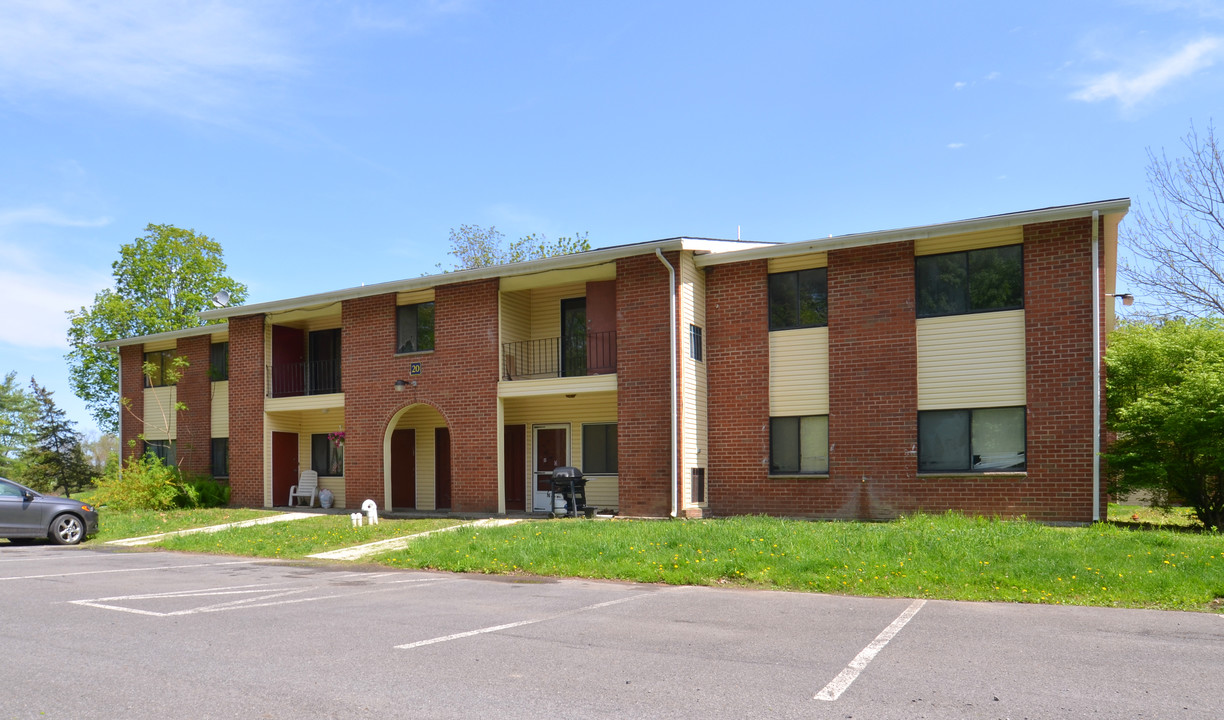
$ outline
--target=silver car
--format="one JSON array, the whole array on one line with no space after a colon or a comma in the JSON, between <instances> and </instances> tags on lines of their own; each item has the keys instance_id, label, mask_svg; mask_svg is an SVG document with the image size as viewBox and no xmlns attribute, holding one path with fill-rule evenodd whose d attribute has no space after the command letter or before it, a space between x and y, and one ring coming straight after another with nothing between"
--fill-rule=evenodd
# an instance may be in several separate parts
<instances>
[{"instance_id":1,"label":"silver car","mask_svg":"<svg viewBox=\"0 0 1224 720\"><path fill-rule=\"evenodd\" d=\"M42 538L48 538L57 544L66 545L76 544L98 531L98 513L92 505L74 499L44 495L10 480L0 477L0 537L12 540Z\"/></svg>"}]
</instances>

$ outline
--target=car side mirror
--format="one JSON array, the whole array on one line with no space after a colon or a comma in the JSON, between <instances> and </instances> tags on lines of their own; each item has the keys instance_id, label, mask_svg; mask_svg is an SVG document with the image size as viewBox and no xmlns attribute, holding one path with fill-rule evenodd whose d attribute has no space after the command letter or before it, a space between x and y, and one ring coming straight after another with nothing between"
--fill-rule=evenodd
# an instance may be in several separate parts
<instances>
[{"instance_id":1,"label":"car side mirror","mask_svg":"<svg viewBox=\"0 0 1224 720\"><path fill-rule=\"evenodd\" d=\"M27 490L23 490L22 495L23 501L30 502L35 498L35 494Z\"/></svg>"}]
</instances>

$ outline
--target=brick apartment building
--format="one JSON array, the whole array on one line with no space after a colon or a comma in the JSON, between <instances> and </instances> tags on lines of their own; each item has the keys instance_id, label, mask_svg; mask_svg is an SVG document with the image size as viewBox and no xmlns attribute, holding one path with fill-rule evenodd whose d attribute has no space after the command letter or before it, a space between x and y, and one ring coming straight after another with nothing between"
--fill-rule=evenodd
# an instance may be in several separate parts
<instances>
[{"instance_id":1,"label":"brick apartment building","mask_svg":"<svg viewBox=\"0 0 1224 720\"><path fill-rule=\"evenodd\" d=\"M928 226L782 244L676 238L508 265L423 277L201 313L213 325L105 343L121 354L122 446L172 459L186 469L228 479L236 506L283 506L301 470L314 469L340 507L358 507L368 497L389 508L498 514L548 511L543 479L557 465L577 465L588 476L588 503L630 515L695 517L755 513L822 518L888 518L917 510L946 510L1074 523L1091 522L1106 506L1094 449L1099 441L1104 333L1112 325L1117 229L1130 204L1123 199L1029 211ZM189 363L176 385L142 366L168 367L176 355Z\"/></svg>"}]
</instances>

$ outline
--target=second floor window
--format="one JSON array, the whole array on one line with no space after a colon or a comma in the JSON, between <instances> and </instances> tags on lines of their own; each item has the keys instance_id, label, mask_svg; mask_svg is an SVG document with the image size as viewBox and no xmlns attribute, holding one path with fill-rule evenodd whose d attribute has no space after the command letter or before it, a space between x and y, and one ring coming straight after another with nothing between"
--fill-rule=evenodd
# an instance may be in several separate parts
<instances>
[{"instance_id":1,"label":"second floor window","mask_svg":"<svg viewBox=\"0 0 1224 720\"><path fill-rule=\"evenodd\" d=\"M176 384L171 381L174 373L173 361L175 357L175 350L163 350L144 353L145 387L158 387Z\"/></svg>"},{"instance_id":2,"label":"second floor window","mask_svg":"<svg viewBox=\"0 0 1224 720\"><path fill-rule=\"evenodd\" d=\"M1022 245L1012 245L916 257L916 314L918 318L1003 310L1023 308L1023 286Z\"/></svg>"},{"instance_id":3,"label":"second floor window","mask_svg":"<svg viewBox=\"0 0 1224 720\"><path fill-rule=\"evenodd\" d=\"M209 376L212 381L219 381L228 380L229 342L222 342L220 343L212 343L210 347L210 361Z\"/></svg>"},{"instance_id":4,"label":"second floor window","mask_svg":"<svg viewBox=\"0 0 1224 720\"><path fill-rule=\"evenodd\" d=\"M827 268L814 268L768 275L769 313L769 330L779 330L826 326L828 321L827 282Z\"/></svg>"},{"instance_id":5,"label":"second floor window","mask_svg":"<svg viewBox=\"0 0 1224 720\"><path fill-rule=\"evenodd\" d=\"M434 301L411 305L397 306L397 353L408 353L434 350Z\"/></svg>"}]
</instances>

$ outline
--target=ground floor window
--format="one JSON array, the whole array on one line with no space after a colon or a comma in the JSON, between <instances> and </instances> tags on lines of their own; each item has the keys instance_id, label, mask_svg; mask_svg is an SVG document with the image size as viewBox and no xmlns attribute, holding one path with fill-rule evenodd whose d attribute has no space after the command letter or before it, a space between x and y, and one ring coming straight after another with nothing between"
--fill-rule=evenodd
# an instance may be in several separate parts
<instances>
[{"instance_id":1,"label":"ground floor window","mask_svg":"<svg viewBox=\"0 0 1224 720\"><path fill-rule=\"evenodd\" d=\"M340 477L344 475L344 440L336 437L336 433L312 434L311 468L320 476Z\"/></svg>"},{"instance_id":2,"label":"ground floor window","mask_svg":"<svg viewBox=\"0 0 1224 720\"><path fill-rule=\"evenodd\" d=\"M613 423L601 423L599 424L583 424L582 429L582 470L585 475L602 474L616 474L618 470L617 437L617 425Z\"/></svg>"},{"instance_id":3,"label":"ground floor window","mask_svg":"<svg viewBox=\"0 0 1224 720\"><path fill-rule=\"evenodd\" d=\"M229 477L228 464L228 438L211 438L211 473L215 478Z\"/></svg>"},{"instance_id":4,"label":"ground floor window","mask_svg":"<svg viewBox=\"0 0 1224 720\"><path fill-rule=\"evenodd\" d=\"M829 469L828 448L828 415L815 415L811 416L770 417L770 474L827 474Z\"/></svg>"},{"instance_id":5,"label":"ground floor window","mask_svg":"<svg viewBox=\"0 0 1224 720\"><path fill-rule=\"evenodd\" d=\"M146 440L145 443L146 454L150 454L162 461L162 463L168 466L173 466L177 464L176 451L176 441L172 440Z\"/></svg>"},{"instance_id":6,"label":"ground floor window","mask_svg":"<svg viewBox=\"0 0 1224 720\"><path fill-rule=\"evenodd\" d=\"M1026 468L1025 406L1017 407L928 411L918 412L918 468L920 472L1022 471Z\"/></svg>"},{"instance_id":7,"label":"ground floor window","mask_svg":"<svg viewBox=\"0 0 1224 720\"><path fill-rule=\"evenodd\" d=\"M692 503L702 504L707 502L707 488L706 483L705 468L691 468L691 493L690 498Z\"/></svg>"}]
</instances>

